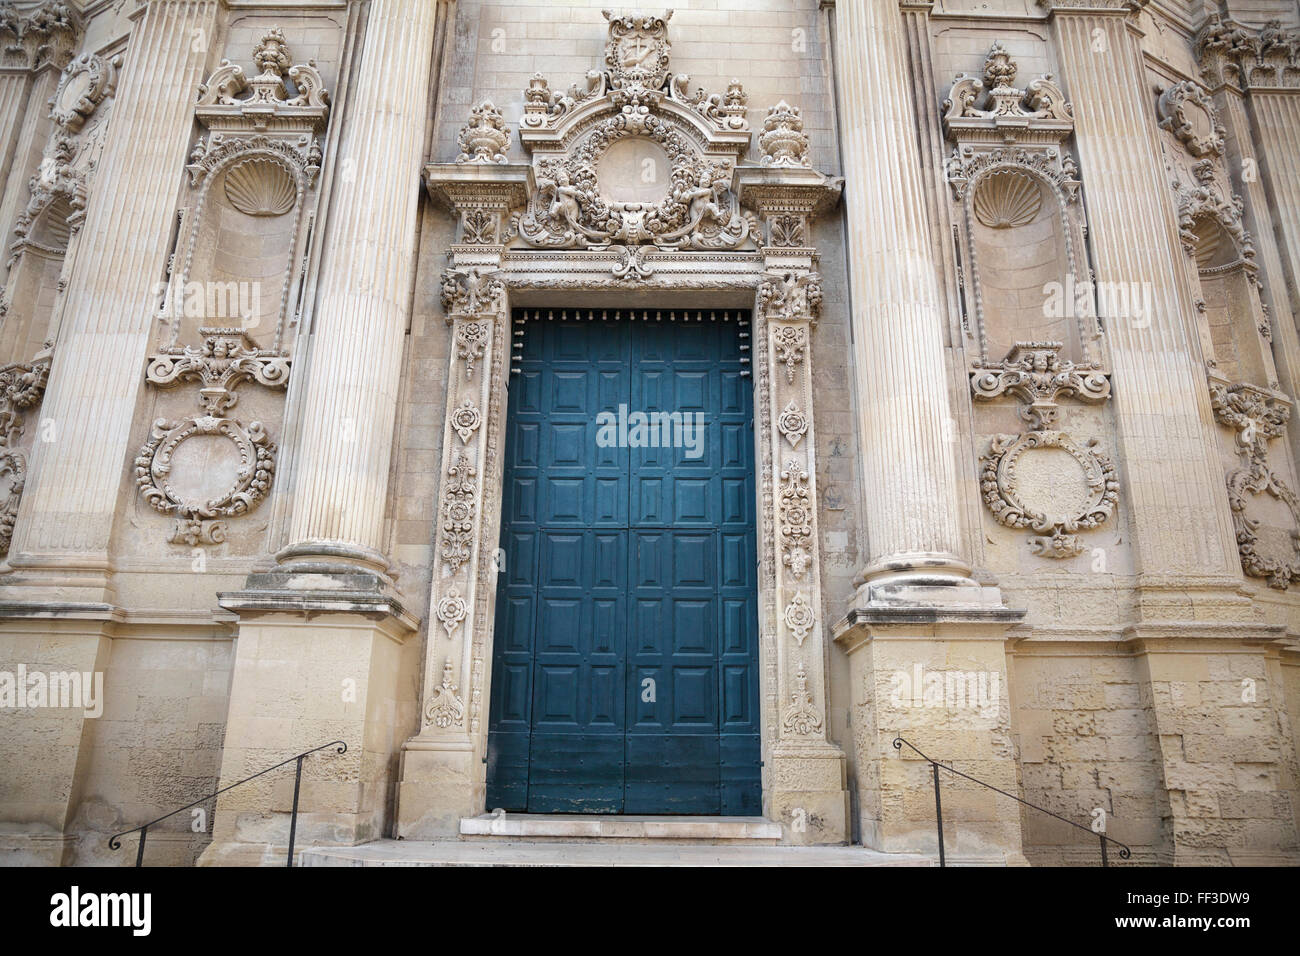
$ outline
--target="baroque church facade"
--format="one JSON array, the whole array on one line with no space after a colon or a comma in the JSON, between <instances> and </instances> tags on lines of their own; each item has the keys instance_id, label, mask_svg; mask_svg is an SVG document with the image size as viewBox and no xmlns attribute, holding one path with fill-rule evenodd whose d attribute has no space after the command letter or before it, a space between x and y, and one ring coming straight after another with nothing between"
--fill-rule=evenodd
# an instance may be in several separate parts
<instances>
[{"instance_id":1,"label":"baroque church facade","mask_svg":"<svg viewBox=\"0 0 1300 956\"><path fill-rule=\"evenodd\" d=\"M609 10L574 0L7 0L0 4L0 504L0 859L32 864L132 863L137 837L109 838L311 748L301 776L269 774L149 830L147 863L279 864L292 838L300 848L459 840L568 816L716 818L706 838L727 841L752 825L770 842L935 854L933 767L919 753L1058 815L1057 819L956 777L944 779L945 852L956 863L1096 864L1100 832L1146 864L1292 864L1300 860L1300 457L1300 8L1289 0L677 0L675 9Z\"/></svg>"}]
</instances>

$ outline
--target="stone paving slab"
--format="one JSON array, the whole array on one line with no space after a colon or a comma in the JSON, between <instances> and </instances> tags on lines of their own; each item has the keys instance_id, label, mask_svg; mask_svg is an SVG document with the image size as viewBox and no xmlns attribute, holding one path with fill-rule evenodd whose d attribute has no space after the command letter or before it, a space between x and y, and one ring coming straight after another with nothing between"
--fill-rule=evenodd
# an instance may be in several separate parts
<instances>
[{"instance_id":1,"label":"stone paving slab","mask_svg":"<svg viewBox=\"0 0 1300 956\"><path fill-rule=\"evenodd\" d=\"M651 844L603 843L525 843L502 840L419 842L386 839L353 847L313 848L301 853L300 866L732 866L934 866L930 858L905 854L889 854L854 846L826 847L757 846L734 845L708 846Z\"/></svg>"}]
</instances>

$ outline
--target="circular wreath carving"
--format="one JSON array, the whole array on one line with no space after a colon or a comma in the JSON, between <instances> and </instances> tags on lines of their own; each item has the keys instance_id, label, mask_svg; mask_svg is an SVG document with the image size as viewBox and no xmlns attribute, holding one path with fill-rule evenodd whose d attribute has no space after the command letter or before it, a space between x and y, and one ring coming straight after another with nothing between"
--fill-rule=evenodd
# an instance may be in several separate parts
<instances>
[{"instance_id":1,"label":"circular wreath carving","mask_svg":"<svg viewBox=\"0 0 1300 956\"><path fill-rule=\"evenodd\" d=\"M1015 435L995 435L987 455L982 456L981 487L984 501L998 522L1009 528L1029 528L1039 534L1028 539L1032 549L1045 557L1066 558L1075 556L1085 550L1076 533L1098 527L1113 513L1118 497L1118 480L1116 470L1108 458L1096 451L1097 442L1094 438L1081 445L1062 431L1034 431ZM1040 449L1062 449L1073 458L1081 470L1087 494L1083 505L1065 514L1051 514L1024 500L1019 466L1025 455Z\"/></svg>"},{"instance_id":2,"label":"circular wreath carving","mask_svg":"<svg viewBox=\"0 0 1300 956\"><path fill-rule=\"evenodd\" d=\"M135 461L136 482L144 499L158 512L193 518L231 517L251 511L268 493L273 479L275 464L275 448L261 422L253 421L246 426L237 420L210 416L199 416L176 421L157 419L153 425L150 441L142 447ZM224 437L233 443L239 455L235 483L223 493L205 501L188 499L174 489L170 482L173 457L183 442L197 435L211 435Z\"/></svg>"}]
</instances>

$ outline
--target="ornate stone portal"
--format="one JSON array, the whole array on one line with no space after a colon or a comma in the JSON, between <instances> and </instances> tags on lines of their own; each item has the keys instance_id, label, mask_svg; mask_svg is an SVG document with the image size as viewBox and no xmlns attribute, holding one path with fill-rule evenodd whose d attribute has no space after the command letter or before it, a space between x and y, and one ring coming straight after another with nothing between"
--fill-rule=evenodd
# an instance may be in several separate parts
<instances>
[{"instance_id":1,"label":"ornate stone portal","mask_svg":"<svg viewBox=\"0 0 1300 956\"><path fill-rule=\"evenodd\" d=\"M398 831L405 838L457 832L459 817L484 812L486 723L501 496L510 307L596 292L690 307L706 295L711 303L753 309L754 375L760 533L759 621L762 694L764 813L783 822L786 841L836 843L848 839L844 755L826 736L827 687L816 509L813 334L822 302L816 250L808 244L813 220L837 203L842 183L812 169L798 109L782 103L769 110L758 163L746 162L751 140L743 88L734 80L724 93L690 92L688 76L670 74L669 16L614 16L609 12L605 65L565 93L554 92L540 74L529 83L518 134L532 162L508 162L510 127L491 102L475 107L461 136L457 162L432 164L425 170L428 192L460 219L441 300L452 334L431 612L437 619L425 652L422 730L404 748Z\"/></svg>"}]
</instances>

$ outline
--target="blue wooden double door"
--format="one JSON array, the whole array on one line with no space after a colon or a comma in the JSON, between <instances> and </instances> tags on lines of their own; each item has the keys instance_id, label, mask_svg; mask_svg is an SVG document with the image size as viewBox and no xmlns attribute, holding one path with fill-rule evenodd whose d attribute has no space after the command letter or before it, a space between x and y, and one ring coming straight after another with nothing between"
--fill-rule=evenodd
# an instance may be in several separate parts
<instances>
[{"instance_id":1,"label":"blue wooden double door","mask_svg":"<svg viewBox=\"0 0 1300 956\"><path fill-rule=\"evenodd\" d=\"M572 319L515 317L516 351L509 395L501 543L505 558L498 581L487 763L487 807L537 813L758 814L761 805L752 398L746 362L748 314L685 323L638 311L634 320Z\"/></svg>"}]
</instances>

